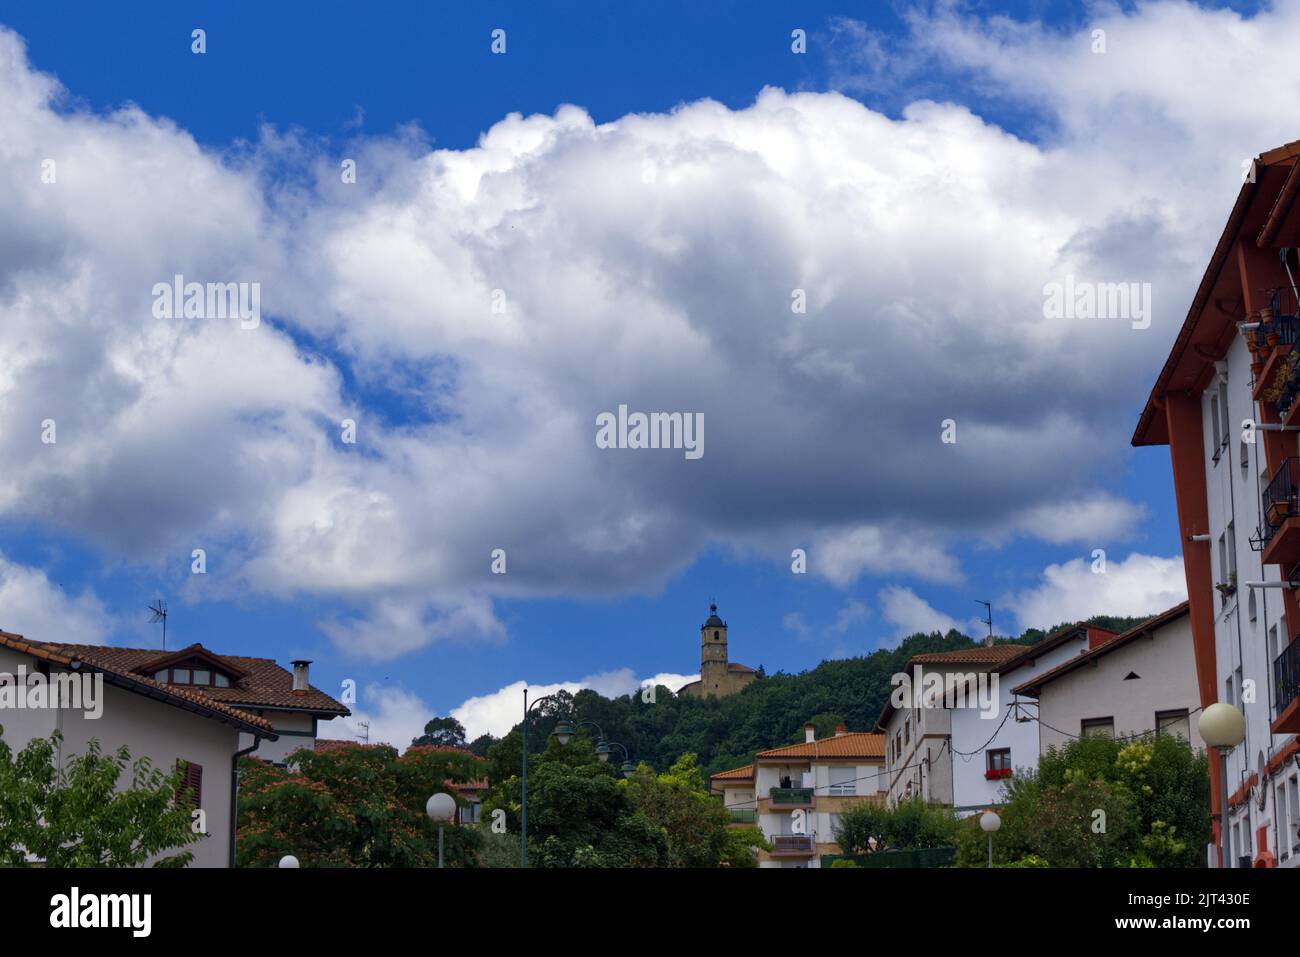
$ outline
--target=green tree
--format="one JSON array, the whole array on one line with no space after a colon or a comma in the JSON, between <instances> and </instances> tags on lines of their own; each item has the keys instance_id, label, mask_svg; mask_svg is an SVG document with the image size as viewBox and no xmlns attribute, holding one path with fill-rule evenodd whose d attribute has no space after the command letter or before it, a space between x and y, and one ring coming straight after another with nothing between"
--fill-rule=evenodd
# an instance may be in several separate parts
<instances>
[{"instance_id":1,"label":"green tree","mask_svg":"<svg viewBox=\"0 0 1300 957\"><path fill-rule=\"evenodd\" d=\"M412 746L419 746L424 745L437 746L466 747L466 735L464 727L455 719L451 717L435 717L426 723L422 734L411 741Z\"/></svg>"},{"instance_id":2,"label":"green tree","mask_svg":"<svg viewBox=\"0 0 1300 957\"><path fill-rule=\"evenodd\" d=\"M167 774L153 766L147 757L132 761L125 745L109 756L103 753L97 740L90 741L85 752L69 757L62 775L55 767L55 755L63 739L59 731L47 738L33 739L15 756L0 730L0 865L16 867L29 866L28 855L52 868L137 866L167 851L181 849L199 837L192 827L192 801L176 800L181 778L179 768ZM181 850L156 860L152 866L180 867L192 862L192 851ZM120 776L130 768L130 787L119 788Z\"/></svg>"},{"instance_id":3,"label":"green tree","mask_svg":"<svg viewBox=\"0 0 1300 957\"><path fill-rule=\"evenodd\" d=\"M237 859L240 866L275 866L284 854L294 854L305 867L425 867L437 865L437 827L425 815L425 803L432 794L442 791L456 796L455 784L482 776L480 761L468 755L415 746L399 757L395 748L387 745L356 745L320 752L302 749L290 756L292 771L246 757L241 765ZM475 827L445 827L445 858L451 866L475 866L481 838Z\"/></svg>"},{"instance_id":4,"label":"green tree","mask_svg":"<svg viewBox=\"0 0 1300 957\"><path fill-rule=\"evenodd\" d=\"M920 799L902 801L892 809L866 803L857 805L842 814L834 837L845 854L861 855L883 850L905 850L954 846L957 834L957 821L950 808L930 804Z\"/></svg>"},{"instance_id":5,"label":"green tree","mask_svg":"<svg viewBox=\"0 0 1300 957\"><path fill-rule=\"evenodd\" d=\"M741 855L735 845L741 838L728 839L730 816L719 802L710 797L694 754L685 754L667 772L657 775L649 765L642 763L625 784L633 803L651 822L663 828L668 838L668 865L676 867L717 867L727 855L729 863L737 863Z\"/></svg>"}]
</instances>

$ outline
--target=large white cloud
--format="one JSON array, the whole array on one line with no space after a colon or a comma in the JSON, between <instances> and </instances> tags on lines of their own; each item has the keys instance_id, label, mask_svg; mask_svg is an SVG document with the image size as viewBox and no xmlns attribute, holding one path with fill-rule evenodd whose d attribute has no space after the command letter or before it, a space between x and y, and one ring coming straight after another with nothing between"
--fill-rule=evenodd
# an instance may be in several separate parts
<instances>
[{"instance_id":1,"label":"large white cloud","mask_svg":"<svg viewBox=\"0 0 1300 957\"><path fill-rule=\"evenodd\" d=\"M1096 615L1140 616L1159 613L1185 600L1188 596L1181 557L1169 558L1133 553L1122 560L1105 561L1077 559L1045 568L1037 585L1004 598L999 605L1013 608L1022 628L1046 628L1063 622L1083 620Z\"/></svg>"},{"instance_id":2,"label":"large white cloud","mask_svg":"<svg viewBox=\"0 0 1300 957\"><path fill-rule=\"evenodd\" d=\"M649 592L718 542L788 564L793 547L808 548L810 570L843 587L868 574L960 582L953 546L1014 531L1058 542L1127 535L1140 512L1097 486L1121 458L1142 391L1168 346L1246 156L1295 137L1289 110L1300 78L1256 68L1259 52L1300 36L1294 8L1243 20L1233 13L1160 3L1103 15L1109 50L1090 54L1087 29L1066 36L954 16L920 21L899 62L940 61L1042 111L1046 133L1036 145L954 104L919 99L891 118L842 95L763 90L745 110L705 101L598 125L579 107L498 121L472 150L431 150L415 135L349 144L359 181L340 183L337 151L270 133L252 153L212 154L175 126L130 107L105 116L72 109L55 81L33 70L16 35L0 30L0 460L0 516L57 525L133 562L209 548L214 573L190 592L323 596L344 604L320 623L341 647L377 659L443 639L503 636L496 598ZM197 280L260 281L266 320L255 330L216 320L160 321L150 314L150 289L178 272ZM1157 310L1149 330L1118 320L1044 320L1042 286L1069 273L1082 279L1151 281ZM594 417L619 406L705 414L705 455L596 448ZM1053 520L1063 502L1092 503L1067 526ZM284 166L314 169L315 181L291 188ZM343 418L358 421L357 445L338 441ZM57 420L58 443L39 441L44 419ZM358 397L388 392L405 413ZM41 182L43 160L57 161L57 183ZM505 550L507 573L493 574L492 550ZM956 421L956 443L940 441L945 419ZM807 313L790 310L795 289L807 295Z\"/></svg>"},{"instance_id":3,"label":"large white cloud","mask_svg":"<svg viewBox=\"0 0 1300 957\"><path fill-rule=\"evenodd\" d=\"M43 571L11 561L0 554L0 629L42 641L88 644L103 644L114 623L99 598L89 588L73 596L49 579Z\"/></svg>"}]
</instances>

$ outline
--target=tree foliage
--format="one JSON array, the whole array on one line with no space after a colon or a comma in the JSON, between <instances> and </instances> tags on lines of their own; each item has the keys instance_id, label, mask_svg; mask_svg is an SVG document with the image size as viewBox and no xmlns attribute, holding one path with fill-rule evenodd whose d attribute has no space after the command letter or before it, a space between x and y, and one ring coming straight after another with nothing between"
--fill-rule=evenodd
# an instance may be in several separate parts
<instances>
[{"instance_id":1,"label":"tree foliage","mask_svg":"<svg viewBox=\"0 0 1300 957\"><path fill-rule=\"evenodd\" d=\"M104 754L97 740L90 741L85 752L69 757L61 775L54 761L63 736L57 731L48 738L33 739L16 755L5 741L0 727L0 866L29 867L29 856L49 867L132 867L154 859L153 866L179 867L192 862L193 852L181 849L200 837L192 828L191 804L176 799L180 770L165 773L143 757L132 762L126 745L111 754ZM129 768L130 786L119 787L121 777ZM169 850L177 853L158 858Z\"/></svg>"},{"instance_id":2,"label":"tree foliage","mask_svg":"<svg viewBox=\"0 0 1300 957\"><path fill-rule=\"evenodd\" d=\"M994 839L994 862L1005 866L1028 860L1044 861L1055 867L1195 867L1201 864L1204 845L1210 840L1208 768L1204 751L1193 751L1185 741L1162 735L1135 740L1088 736L1042 755L1036 773L1019 773L1008 782L1001 826ZM963 822L957 860L958 865L984 866L988 847L976 817Z\"/></svg>"},{"instance_id":3,"label":"tree foliage","mask_svg":"<svg viewBox=\"0 0 1300 957\"><path fill-rule=\"evenodd\" d=\"M906 850L943 847L952 847L956 839L957 821L951 809L944 806L933 805L918 798L900 802L893 809L867 803L859 804L840 815L840 823L834 838L846 855L861 855L890 850Z\"/></svg>"},{"instance_id":4,"label":"tree foliage","mask_svg":"<svg viewBox=\"0 0 1300 957\"><path fill-rule=\"evenodd\" d=\"M429 796L442 791L456 797L455 785L482 776L482 765L470 755L414 746L400 756L390 745L357 745L320 752L304 749L289 756L291 770L246 757L241 765L237 858L240 866L275 866L284 854L294 854L304 867L436 867L438 827L426 817L425 806ZM481 838L476 828L448 826L444 828L445 856L448 866L474 866Z\"/></svg>"},{"instance_id":5,"label":"tree foliage","mask_svg":"<svg viewBox=\"0 0 1300 957\"><path fill-rule=\"evenodd\" d=\"M412 746L419 746L426 745L430 746L459 747L464 748L466 744L466 731L459 721L451 717L435 717L427 722L421 735L411 741Z\"/></svg>"}]
</instances>

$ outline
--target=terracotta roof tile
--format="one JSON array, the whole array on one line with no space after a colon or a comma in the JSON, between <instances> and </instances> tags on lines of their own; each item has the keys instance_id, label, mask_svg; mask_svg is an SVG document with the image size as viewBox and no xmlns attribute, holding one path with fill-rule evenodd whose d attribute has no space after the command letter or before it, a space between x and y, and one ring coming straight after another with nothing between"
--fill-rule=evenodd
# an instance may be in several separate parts
<instances>
[{"instance_id":1,"label":"terracotta roof tile","mask_svg":"<svg viewBox=\"0 0 1300 957\"><path fill-rule=\"evenodd\" d=\"M740 767L724 771L711 775L711 781L735 781L752 780L753 776L753 767L751 763Z\"/></svg>"},{"instance_id":2,"label":"terracotta roof tile","mask_svg":"<svg viewBox=\"0 0 1300 957\"><path fill-rule=\"evenodd\" d=\"M1022 654L1029 646L1013 644L1001 644L937 653L927 653L914 656L908 662L909 667L913 664L1002 664Z\"/></svg>"},{"instance_id":3,"label":"terracotta roof tile","mask_svg":"<svg viewBox=\"0 0 1300 957\"><path fill-rule=\"evenodd\" d=\"M75 660L105 674L112 682L166 700L179 706L182 701L195 706L208 715L234 721L260 733L271 732L271 737L275 737L273 727L269 721L216 699L196 689L160 683L149 677L134 673L119 662L112 661L110 656L94 656L83 654L83 649L98 650L100 646L87 646L33 641L14 634L0 632L0 645L57 664L70 667Z\"/></svg>"},{"instance_id":4,"label":"terracotta roof tile","mask_svg":"<svg viewBox=\"0 0 1300 957\"><path fill-rule=\"evenodd\" d=\"M182 660L186 653L200 652L229 666L235 672L242 675L228 688L204 686L200 693L211 699L242 708L285 708L334 715L348 715L351 711L327 694L311 687L305 692L297 693L292 690L293 675L271 659L217 654L199 644L194 644L178 651L169 651L90 645L41 643L64 654L74 654L82 660L118 672L151 672L155 663Z\"/></svg>"},{"instance_id":5,"label":"terracotta roof tile","mask_svg":"<svg viewBox=\"0 0 1300 957\"><path fill-rule=\"evenodd\" d=\"M806 757L815 759L856 758L884 759L885 739L884 734L865 732L849 732L810 742L804 742L759 752L756 756L756 761Z\"/></svg>"}]
</instances>

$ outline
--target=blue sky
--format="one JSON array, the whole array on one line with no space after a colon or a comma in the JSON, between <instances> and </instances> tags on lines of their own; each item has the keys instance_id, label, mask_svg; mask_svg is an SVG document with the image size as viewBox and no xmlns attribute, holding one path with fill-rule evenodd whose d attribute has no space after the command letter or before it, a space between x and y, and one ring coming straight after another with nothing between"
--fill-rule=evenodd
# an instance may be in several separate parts
<instances>
[{"instance_id":1,"label":"blue sky","mask_svg":"<svg viewBox=\"0 0 1300 957\"><path fill-rule=\"evenodd\" d=\"M287 552L267 544L266 521L287 529L303 503L258 496L255 469L241 476L241 463L277 456L269 444L234 456L225 490L221 455L184 469L191 452L133 433L141 475L103 490L114 469L88 462L58 473L57 494L0 496L0 541L14 612L0 606L0 627L72 641L41 616L86 623L95 640L137 645L158 640L144 607L160 595L170 600L169 647L195 641L227 653L314 658L313 683L331 692L350 677L363 689L359 710L395 740L424 712L441 714L521 680L546 685L629 669L633 676L692 673L710 598L730 622L733 659L788 672L889 644L916 625L969 624L989 597L1002 634L1088 614L1158 612L1181 571L1126 562L1131 553L1168 563L1179 555L1167 450L1129 450L1131 430L1233 198L1235 160L1288 140L1282 117L1231 118L1230 103L1204 105L1208 129L1198 132L1182 112L1195 91L1169 90L1144 63L1188 62L1170 23L1208 30L1236 20L1235 6L976 4L902 16L886 5L744 3L384 5L384 12L289 2L270 5L137 3L130 18L100 3L10 8L1 22L26 43L25 63L9 47L9 83L38 72L58 79L66 94L33 106L33 131L83 120L89 137L113 135L107 118L131 102L169 138L190 136L232 185L224 230L242 232L240 182L254 183L272 239L256 255L304 273L267 313L288 352L311 357L303 381L327 369L337 403L412 446L473 408L484 354L450 345L425 350L381 321L357 335L344 292L314 302L311 256L334 247L302 241L352 213L313 172L351 154L384 171L385 215L420 201L399 172L429 150L468 151L511 113L554 118L564 103L579 106L597 126L648 113L653 136L707 145L768 86L814 99L781 101L788 112L827 110L816 122L876 129L880 151L914 149L991 190L993 217L981 224L960 200L936 206L932 264L923 235L903 262L942 274L958 263L965 279L926 302L924 278L912 285L930 343L924 355L891 351L891 338L855 340L850 381L816 444L758 455L733 406L708 406L717 449L692 476L664 458L638 486L626 525L601 513L588 535L580 501L556 509L577 542L614 549L620 535L652 539L660 517L672 531L633 562L545 547L558 532L541 527L523 554L524 582L517 590L431 578L366 584L367 550L340 557L358 576L267 574ZM945 252L944 234L963 234L965 247L1036 229L1036 217L1101 278L1152 279L1159 299L1150 336L1137 339L1122 325L1067 336L1019 354L979 312L1008 299L1001 269L1018 258L1011 248L981 266ZM376 469L411 480L384 492L402 516L447 506L455 474L360 443ZM866 398L883 368L928 397L952 391L959 424L974 416L987 457L954 461L935 440L941 415L891 385L889 404ZM721 249L751 232L726 193L742 173L673 213ZM714 339L740 403L774 389L769 364L719 325ZM557 150L526 210L542 216L577 162L600 164L602 144L580 129L574 154ZM1073 84L1054 44L1076 56L1094 23L1109 27L1106 69L1116 75ZM647 271L652 293L706 314L688 256ZM883 260L879 237L833 250L793 229L779 240L794 259ZM1101 547L1123 582L1088 592L1048 568L1087 561ZM788 550L832 542L848 562L819 574L791 575ZM361 653L338 635L363 618L369 635L409 630L404 653ZM496 351L496 375L551 384L538 406L563 393L562 377ZM487 417L466 434L463 453L511 460L509 430L489 435ZM531 249L559 250L565 222L600 213L562 203L562 223L544 225ZM416 568L439 539L439 526L417 524L400 562ZM893 507L908 484L870 478L887 461L905 461L916 477L917 498ZM265 408L234 413L252 444L277 432ZM522 477L484 487L484 515L508 507ZM1186 165L1124 185L1124 172L1169 162L1174 143ZM674 396L671 362L639 394ZM160 254L139 267L168 278L186 262ZM1024 162L1023 192L998 179L998 166ZM208 548L207 576L189 575L191 543ZM482 555L513 530L481 522ZM833 343L803 358L840 372ZM495 701L469 713L480 728L499 722ZM727 113L673 111L707 97ZM492 56L489 34L506 28L508 54ZM791 54L791 29L808 31L808 53ZM190 53L192 28L207 30L208 53ZM866 108L856 113L824 97L837 90ZM83 495L102 522L73 519ZM1066 201L1034 178L1047 165ZM55 224L22 221L35 235L57 237ZM318 325L306 317L327 307L341 316ZM1025 484L1046 496L1019 508ZM1245 20L1275 34L1295 20L1262 23ZM753 124L783 122L776 106ZM1114 163L1094 184L1084 171ZM1042 277L1025 281L1031 306Z\"/></svg>"}]
</instances>

